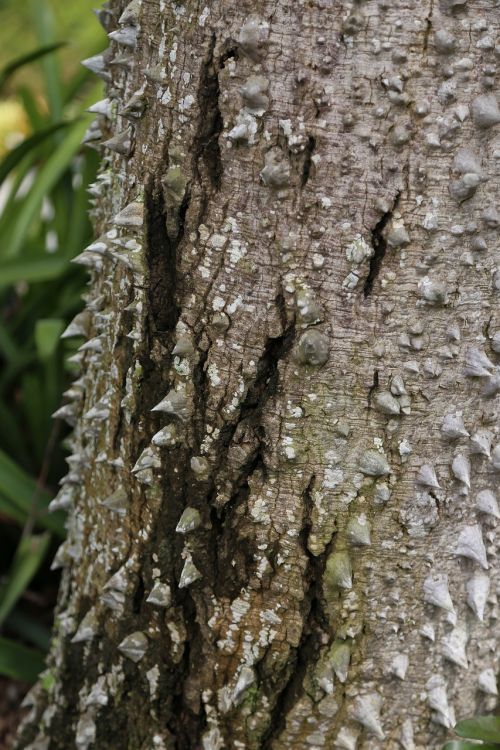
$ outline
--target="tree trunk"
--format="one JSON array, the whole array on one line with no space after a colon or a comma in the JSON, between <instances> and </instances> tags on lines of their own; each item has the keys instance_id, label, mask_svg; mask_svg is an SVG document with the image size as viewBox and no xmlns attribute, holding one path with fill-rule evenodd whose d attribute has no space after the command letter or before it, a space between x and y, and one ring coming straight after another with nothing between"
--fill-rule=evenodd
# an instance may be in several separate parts
<instances>
[{"instance_id":1,"label":"tree trunk","mask_svg":"<svg viewBox=\"0 0 500 750\"><path fill-rule=\"evenodd\" d=\"M103 58L88 62L107 82L109 98L88 138L102 140L102 171L94 188L97 241L79 257L92 274L85 308L69 331L89 338L76 355L82 369L63 411L75 424L70 471L54 505L69 507L69 536L55 560L64 568L49 668L31 695L32 708L17 746L34 750L315 749L439 748L456 718L492 710L496 705L499 631L496 593L499 574L496 489L500 468L497 416L500 342L498 227L499 108L493 92L500 4L491 0L369 0L352 3L329 0L215 0L211 3L113 0L98 14L112 41Z\"/></svg>"}]
</instances>

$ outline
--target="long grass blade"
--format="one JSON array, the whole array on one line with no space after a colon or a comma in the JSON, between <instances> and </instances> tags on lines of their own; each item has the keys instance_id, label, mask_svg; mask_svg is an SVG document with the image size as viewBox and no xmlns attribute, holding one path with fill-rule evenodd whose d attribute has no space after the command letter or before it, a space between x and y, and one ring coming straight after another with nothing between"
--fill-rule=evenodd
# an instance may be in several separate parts
<instances>
[{"instance_id":1,"label":"long grass blade","mask_svg":"<svg viewBox=\"0 0 500 750\"><path fill-rule=\"evenodd\" d=\"M18 609L14 609L5 621L5 628L11 632L16 634L42 651L47 652L50 642L50 631L45 627L31 617L25 614Z\"/></svg>"},{"instance_id":2,"label":"long grass blade","mask_svg":"<svg viewBox=\"0 0 500 750\"><path fill-rule=\"evenodd\" d=\"M6 242L3 253L5 258L13 258L19 254L32 223L40 209L43 200L50 192L67 168L70 161L80 148L83 135L92 117L84 116L70 127L65 138L39 171L31 188L19 208L9 240Z\"/></svg>"},{"instance_id":3,"label":"long grass blade","mask_svg":"<svg viewBox=\"0 0 500 750\"><path fill-rule=\"evenodd\" d=\"M11 61L0 70L0 89L4 86L8 79L17 71L21 68L45 56L66 45L66 42L56 42L43 45Z\"/></svg>"},{"instance_id":4,"label":"long grass blade","mask_svg":"<svg viewBox=\"0 0 500 750\"><path fill-rule=\"evenodd\" d=\"M27 514L21 510L13 503L0 493L0 520L3 524L5 518L15 522L20 525L24 525L27 519Z\"/></svg>"},{"instance_id":5,"label":"long grass blade","mask_svg":"<svg viewBox=\"0 0 500 750\"><path fill-rule=\"evenodd\" d=\"M61 516L54 514L50 515L45 512L50 498L47 492L38 488L36 482L9 458L4 452L0 450L0 493L4 496L20 511L27 517L31 515L34 501L38 502L37 506L43 510L38 517L38 522L46 528L55 532L60 536L64 538L64 530Z\"/></svg>"},{"instance_id":6,"label":"long grass blade","mask_svg":"<svg viewBox=\"0 0 500 750\"><path fill-rule=\"evenodd\" d=\"M39 535L34 535L21 537L5 583L0 589L0 627L28 586L33 577L40 567L46 555L51 536L47 533Z\"/></svg>"},{"instance_id":7,"label":"long grass blade","mask_svg":"<svg viewBox=\"0 0 500 750\"><path fill-rule=\"evenodd\" d=\"M40 651L25 647L12 640L0 636L0 673L8 677L30 683L34 683L39 674L44 668L44 656Z\"/></svg>"},{"instance_id":8,"label":"long grass blade","mask_svg":"<svg viewBox=\"0 0 500 750\"><path fill-rule=\"evenodd\" d=\"M39 144L43 142L56 132L71 125L74 121L63 122L55 123L44 129L36 132L24 140L20 144L10 151L0 164L0 183L2 183L8 175L28 153L33 151Z\"/></svg>"},{"instance_id":9,"label":"long grass blade","mask_svg":"<svg viewBox=\"0 0 500 750\"><path fill-rule=\"evenodd\" d=\"M49 115L53 121L58 121L62 119L62 113L63 109L61 77L58 68L58 61L55 55L44 56L41 61L45 82L46 95L49 105ZM37 37L41 44L46 45L54 43L54 16L49 3L38 0L31 0L30 4L32 17Z\"/></svg>"},{"instance_id":10,"label":"long grass blade","mask_svg":"<svg viewBox=\"0 0 500 750\"><path fill-rule=\"evenodd\" d=\"M28 282L39 282L57 278L67 269L68 265L67 259L47 255L46 257L36 258L24 258L7 262L2 262L0 270L0 287L23 281Z\"/></svg>"}]
</instances>

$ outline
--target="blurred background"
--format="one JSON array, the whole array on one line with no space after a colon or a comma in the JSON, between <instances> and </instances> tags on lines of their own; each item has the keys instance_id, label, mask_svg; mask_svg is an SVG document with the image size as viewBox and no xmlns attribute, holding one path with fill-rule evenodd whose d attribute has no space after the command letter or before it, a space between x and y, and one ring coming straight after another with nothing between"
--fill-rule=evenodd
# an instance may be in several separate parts
<instances>
[{"instance_id":1,"label":"blurred background","mask_svg":"<svg viewBox=\"0 0 500 750\"><path fill-rule=\"evenodd\" d=\"M66 471L64 442L69 430L61 420L51 419L72 379L70 358L82 342L59 337L79 309L87 278L80 268L69 261L91 241L88 187L95 177L99 154L80 145L92 117L85 110L103 96L98 79L78 64L80 60L95 54L106 46L105 35L91 9L100 3L89 0L0 0L0 750L11 747L12 736L21 713L18 703L44 666L58 585L58 571L51 571L51 559L65 535L63 512L48 513L47 507Z\"/></svg>"}]
</instances>

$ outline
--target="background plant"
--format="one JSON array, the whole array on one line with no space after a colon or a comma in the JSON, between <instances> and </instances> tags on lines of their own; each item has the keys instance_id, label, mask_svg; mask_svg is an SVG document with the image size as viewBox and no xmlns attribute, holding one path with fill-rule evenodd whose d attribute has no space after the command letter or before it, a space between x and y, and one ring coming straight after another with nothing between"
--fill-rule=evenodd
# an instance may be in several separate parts
<instances>
[{"instance_id":1,"label":"background plant","mask_svg":"<svg viewBox=\"0 0 500 750\"><path fill-rule=\"evenodd\" d=\"M47 507L65 470L63 443L66 427L50 417L60 404L61 396L69 381L68 357L81 342L60 340L60 334L79 309L85 280L81 270L69 262L90 240L88 184L94 179L98 155L80 145L92 117L84 111L102 95L98 83L76 62L103 47L102 32L90 11L92 3L85 0L71 3L43 0L21 3L1 2L3 58L0 62L0 344L0 604L0 674L31 682L43 666L43 654L47 647L57 578L48 568L55 548L64 536L64 514L48 514ZM21 38L26 49L18 49Z\"/></svg>"},{"instance_id":2,"label":"background plant","mask_svg":"<svg viewBox=\"0 0 500 750\"><path fill-rule=\"evenodd\" d=\"M463 720L458 723L454 728L455 733L461 737L467 739L453 740L446 743L443 750L474 750L478 748L482 748L482 750L500 750L500 717L496 716L478 716L471 719Z\"/></svg>"}]
</instances>

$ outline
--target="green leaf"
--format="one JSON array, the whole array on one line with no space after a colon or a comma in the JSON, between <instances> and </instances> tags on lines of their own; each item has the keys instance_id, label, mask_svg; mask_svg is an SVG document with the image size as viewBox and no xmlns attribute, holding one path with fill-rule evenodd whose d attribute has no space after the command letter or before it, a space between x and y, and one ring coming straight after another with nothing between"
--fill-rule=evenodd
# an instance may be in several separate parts
<instances>
[{"instance_id":1,"label":"green leaf","mask_svg":"<svg viewBox=\"0 0 500 750\"><path fill-rule=\"evenodd\" d=\"M35 480L30 477L18 466L0 449L0 493L19 511L27 518L33 513L34 504L44 512L36 513L36 520L46 528L53 531L63 538L65 535L61 516L56 514L49 515L46 511L49 499L48 492L38 490Z\"/></svg>"},{"instance_id":2,"label":"green leaf","mask_svg":"<svg viewBox=\"0 0 500 750\"><path fill-rule=\"evenodd\" d=\"M22 258L12 261L2 261L0 277L0 288L20 281L31 282L37 282L44 281L56 278L62 274L68 267L68 260L60 257L47 255L46 257L36 258Z\"/></svg>"},{"instance_id":3,"label":"green leaf","mask_svg":"<svg viewBox=\"0 0 500 750\"><path fill-rule=\"evenodd\" d=\"M4 257L13 258L19 255L28 232L41 207L42 201L50 192L66 170L80 147L83 136L91 118L86 116L79 119L68 130L65 138L37 173L33 184L24 198L14 219L12 229L3 249ZM1 227L4 232L11 227ZM4 274L2 269L2 282L4 282Z\"/></svg>"},{"instance_id":4,"label":"green leaf","mask_svg":"<svg viewBox=\"0 0 500 750\"><path fill-rule=\"evenodd\" d=\"M31 580L38 570L44 559L50 542L50 536L47 532L40 535L25 536L21 538L12 561L6 584L0 588L0 627L16 603L28 586Z\"/></svg>"},{"instance_id":5,"label":"green leaf","mask_svg":"<svg viewBox=\"0 0 500 750\"><path fill-rule=\"evenodd\" d=\"M53 122L61 119L62 111L62 96L61 77L59 73L57 56L45 56L42 60L42 68L45 81L46 94L49 105L50 117ZM38 0L31 0L30 5L32 18L38 40L41 44L46 45L53 43L54 38L55 22L54 15L49 3Z\"/></svg>"},{"instance_id":6,"label":"green leaf","mask_svg":"<svg viewBox=\"0 0 500 750\"><path fill-rule=\"evenodd\" d=\"M22 67L41 58L66 45L66 42L58 42L41 46L15 59L10 62L0 70L0 90L9 78L18 70Z\"/></svg>"},{"instance_id":7,"label":"green leaf","mask_svg":"<svg viewBox=\"0 0 500 750\"><path fill-rule=\"evenodd\" d=\"M16 97L22 105L28 118L31 128L33 132L43 129L46 125L46 117L40 110L40 101L28 86L21 84L16 90Z\"/></svg>"},{"instance_id":8,"label":"green leaf","mask_svg":"<svg viewBox=\"0 0 500 750\"><path fill-rule=\"evenodd\" d=\"M0 637L0 673L8 677L30 683L35 682L39 674L44 668L44 655L40 652L21 645L12 640L6 638Z\"/></svg>"},{"instance_id":9,"label":"green leaf","mask_svg":"<svg viewBox=\"0 0 500 750\"><path fill-rule=\"evenodd\" d=\"M19 350L16 342L11 335L7 327L0 318L0 352L7 361L14 360L17 358Z\"/></svg>"},{"instance_id":10,"label":"green leaf","mask_svg":"<svg viewBox=\"0 0 500 750\"><path fill-rule=\"evenodd\" d=\"M10 151L0 164L0 183L2 183L10 172L15 168L25 155L32 151L41 143L54 133L71 125L73 121L66 122L58 122L42 130L40 130L24 140L20 144Z\"/></svg>"},{"instance_id":11,"label":"green leaf","mask_svg":"<svg viewBox=\"0 0 500 750\"><path fill-rule=\"evenodd\" d=\"M32 616L28 616L18 609L14 609L5 621L5 628L38 648L43 652L47 652L49 647L51 635L49 629L45 627L35 620Z\"/></svg>"},{"instance_id":12,"label":"green leaf","mask_svg":"<svg viewBox=\"0 0 500 750\"><path fill-rule=\"evenodd\" d=\"M30 477L19 467L4 453L0 450L0 492L2 492L10 499L23 511L29 511L31 506L32 497L36 491L36 482Z\"/></svg>"},{"instance_id":13,"label":"green leaf","mask_svg":"<svg viewBox=\"0 0 500 750\"><path fill-rule=\"evenodd\" d=\"M479 744L462 740L453 740L444 744L443 750L500 750L500 745L488 743L488 744L481 743Z\"/></svg>"},{"instance_id":14,"label":"green leaf","mask_svg":"<svg viewBox=\"0 0 500 750\"><path fill-rule=\"evenodd\" d=\"M60 336L64 329L65 325L63 320L59 319L42 319L37 321L35 328L35 339L38 355L41 361L45 361L51 358L54 354L59 344Z\"/></svg>"},{"instance_id":15,"label":"green leaf","mask_svg":"<svg viewBox=\"0 0 500 750\"><path fill-rule=\"evenodd\" d=\"M478 716L473 718L460 721L454 728L455 733L461 737L465 737L469 739L478 739L487 741L500 743L500 717L496 716Z\"/></svg>"},{"instance_id":16,"label":"green leaf","mask_svg":"<svg viewBox=\"0 0 500 750\"><path fill-rule=\"evenodd\" d=\"M10 501L1 494L0 495L0 516L3 516L13 521L15 521L20 525L24 525L27 519L27 514L18 508Z\"/></svg>"}]
</instances>

